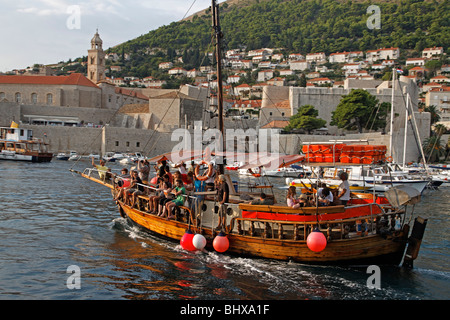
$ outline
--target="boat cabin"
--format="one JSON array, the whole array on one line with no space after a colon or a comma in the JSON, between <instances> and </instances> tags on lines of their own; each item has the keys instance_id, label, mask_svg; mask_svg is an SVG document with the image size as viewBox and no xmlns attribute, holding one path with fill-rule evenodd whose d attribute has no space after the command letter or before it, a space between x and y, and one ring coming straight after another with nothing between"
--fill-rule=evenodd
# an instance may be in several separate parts
<instances>
[{"instance_id":1,"label":"boat cabin","mask_svg":"<svg viewBox=\"0 0 450 320\"><path fill-rule=\"evenodd\" d=\"M3 140L11 141L32 140L33 138L33 134L31 129L15 128L5 127L1 127L0 130L0 139Z\"/></svg>"},{"instance_id":2,"label":"boat cabin","mask_svg":"<svg viewBox=\"0 0 450 320\"><path fill-rule=\"evenodd\" d=\"M33 133L31 129L16 128L4 127L0 127L0 151L13 152L17 153L38 152L47 152L47 144L39 139L33 138Z\"/></svg>"}]
</instances>

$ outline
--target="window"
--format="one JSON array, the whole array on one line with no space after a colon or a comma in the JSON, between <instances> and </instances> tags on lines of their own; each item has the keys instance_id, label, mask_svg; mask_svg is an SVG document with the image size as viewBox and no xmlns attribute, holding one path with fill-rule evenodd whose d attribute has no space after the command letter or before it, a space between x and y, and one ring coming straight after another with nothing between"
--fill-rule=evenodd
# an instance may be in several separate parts
<instances>
[{"instance_id":1,"label":"window","mask_svg":"<svg viewBox=\"0 0 450 320\"><path fill-rule=\"evenodd\" d=\"M16 103L20 103L21 101L21 94L20 93L16 93L15 96L15 101Z\"/></svg>"},{"instance_id":2,"label":"window","mask_svg":"<svg viewBox=\"0 0 450 320\"><path fill-rule=\"evenodd\" d=\"M127 148L128 147L130 146L130 142L127 141L126 144Z\"/></svg>"},{"instance_id":3,"label":"window","mask_svg":"<svg viewBox=\"0 0 450 320\"><path fill-rule=\"evenodd\" d=\"M47 93L47 105L52 105L53 103L53 96L50 92L48 95Z\"/></svg>"},{"instance_id":4,"label":"window","mask_svg":"<svg viewBox=\"0 0 450 320\"><path fill-rule=\"evenodd\" d=\"M140 146L140 142L136 142L136 147L139 148Z\"/></svg>"},{"instance_id":5,"label":"window","mask_svg":"<svg viewBox=\"0 0 450 320\"><path fill-rule=\"evenodd\" d=\"M119 145L119 141L115 141L115 146L118 147Z\"/></svg>"},{"instance_id":6,"label":"window","mask_svg":"<svg viewBox=\"0 0 450 320\"><path fill-rule=\"evenodd\" d=\"M37 95L36 93L32 93L31 96L31 100L33 104L36 104L37 102Z\"/></svg>"}]
</instances>

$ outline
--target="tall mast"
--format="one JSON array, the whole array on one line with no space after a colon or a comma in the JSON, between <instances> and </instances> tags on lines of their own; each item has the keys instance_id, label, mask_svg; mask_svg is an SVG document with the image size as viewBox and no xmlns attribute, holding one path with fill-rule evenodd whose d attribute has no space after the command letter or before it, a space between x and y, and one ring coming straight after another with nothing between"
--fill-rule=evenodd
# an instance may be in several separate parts
<instances>
[{"instance_id":1,"label":"tall mast","mask_svg":"<svg viewBox=\"0 0 450 320\"><path fill-rule=\"evenodd\" d=\"M389 145L390 151L390 155L393 160L393 137L394 117L394 104L395 84L395 80L396 68L394 67L392 71L392 89L391 104L390 123L390 147Z\"/></svg>"},{"instance_id":2,"label":"tall mast","mask_svg":"<svg viewBox=\"0 0 450 320\"><path fill-rule=\"evenodd\" d=\"M212 0L212 22L216 40L215 45L215 51L217 75L217 80L218 84L217 88L218 114L218 128L221 134L220 141L222 147L222 151L225 152L225 139L224 134L223 111L223 96L222 73L222 57L221 53L223 33L221 32L219 16L219 6L216 2L216 0ZM224 166L223 161L219 161L218 168L219 174L224 174Z\"/></svg>"}]
</instances>

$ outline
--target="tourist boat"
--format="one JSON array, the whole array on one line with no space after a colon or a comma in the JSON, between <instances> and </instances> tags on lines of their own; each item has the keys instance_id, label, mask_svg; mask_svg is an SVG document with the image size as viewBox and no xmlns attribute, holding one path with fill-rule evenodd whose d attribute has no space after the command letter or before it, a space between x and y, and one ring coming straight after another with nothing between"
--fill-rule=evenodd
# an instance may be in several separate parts
<instances>
[{"instance_id":1,"label":"tourist boat","mask_svg":"<svg viewBox=\"0 0 450 320\"><path fill-rule=\"evenodd\" d=\"M157 235L179 242L185 250L215 250L220 253L324 265L353 265L357 264L398 265L405 254L404 265L412 268L412 261L416 258L427 220L417 217L414 221L413 231L409 237L410 227L408 223L413 217L413 211L407 212L407 205L420 201L420 194L417 190L405 187L391 189L382 197L372 194L355 194L348 206L338 205L320 207L316 202L306 207L290 208L267 191L270 186L257 186L251 191L236 190L233 186L230 176L225 174L230 193L229 201L222 217L224 224L219 224L219 208L217 200L217 191L197 191L187 196L183 205L176 207L174 219L164 218L148 211L148 195L140 195L133 207L119 197L116 203L121 216ZM212 172L209 152L193 150L189 152L185 150L181 158L179 152L171 152L149 159L150 163L166 160L173 163L201 160L196 166L196 177L200 180L206 180ZM304 159L303 155L251 154L252 160L240 169L253 170L257 168L273 169L275 160L279 168L291 165ZM123 185L120 178L106 175L102 180L96 168L88 168L81 172L71 169L71 171L111 189L112 193L115 197ZM220 48L220 41L222 34L218 25L218 5L212 0L212 8L214 27L217 43L216 48ZM218 74L218 114L223 116L223 111L220 68L221 59L216 59ZM262 205L249 203L249 200L258 198L262 191L266 193L273 204ZM224 174L224 165L217 161L218 173ZM152 196L155 186L145 186ZM225 155L216 152L214 155L219 159ZM206 173L199 171L206 162ZM223 133L223 123L219 122L219 130ZM198 243L193 241L195 238L205 240Z\"/></svg>"},{"instance_id":2,"label":"tourist boat","mask_svg":"<svg viewBox=\"0 0 450 320\"><path fill-rule=\"evenodd\" d=\"M214 240L224 232L229 244L226 253L242 256L256 257L299 262L303 263L333 265L364 265L369 264L386 265L398 265L403 258L408 241L414 244L411 250L416 252L421 239L415 240L408 236L410 227L407 222L412 218L412 212L407 213L406 204L413 204L420 200L420 193L410 187L408 199L394 206L390 203L397 201L399 193L404 197L405 192L396 188L391 189L383 196L372 194L353 194L349 206L337 205L325 207L312 206L294 209L274 200L274 205L258 205L249 203L248 197L254 198L258 197L262 189L257 192L238 192L230 186L230 199L228 204L225 228L218 229L218 207L215 191L194 192L187 198L184 205L178 207L175 213L176 218L169 220L148 212L148 196L139 196L136 206L132 207L121 200L117 201L118 210L122 216L153 233L179 242L188 230L196 234L201 234L206 240L205 250L214 250ZM105 181L101 180L96 169L88 168L83 172L71 171L111 189L115 197L120 187L119 180L112 179ZM308 245L309 236L319 230L326 240L326 247L318 252L312 250ZM415 221L421 226L427 222L419 217ZM192 200L200 197L201 201L194 206ZM242 193L247 196L246 200L242 200ZM227 177L229 186L233 185ZM153 188L149 187L150 195Z\"/></svg>"},{"instance_id":3,"label":"tourist boat","mask_svg":"<svg viewBox=\"0 0 450 320\"><path fill-rule=\"evenodd\" d=\"M49 162L52 160L53 154L48 152L48 144L43 141L42 139L34 138L31 129L20 129L17 124L13 123L10 127L0 127L0 160L28 161L31 162Z\"/></svg>"}]
</instances>

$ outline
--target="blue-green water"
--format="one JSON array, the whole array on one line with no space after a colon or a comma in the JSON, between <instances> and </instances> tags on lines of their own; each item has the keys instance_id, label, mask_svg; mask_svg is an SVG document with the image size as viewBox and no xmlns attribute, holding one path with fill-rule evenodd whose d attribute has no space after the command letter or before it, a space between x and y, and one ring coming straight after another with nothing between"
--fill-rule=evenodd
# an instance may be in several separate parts
<instances>
[{"instance_id":1,"label":"blue-green water","mask_svg":"<svg viewBox=\"0 0 450 320\"><path fill-rule=\"evenodd\" d=\"M157 238L132 225L119 215L108 190L97 184L71 174L68 170L74 163L65 161L55 161L44 164L35 164L0 161L0 202L1 206L0 219L0 300L33 300L37 299L60 300L158 299L179 300L297 300L310 299L341 300L419 300L450 299L449 288L450 282L449 251L450 187L425 193L421 203L415 206L415 214L429 219L424 239L413 270L405 270L399 267L381 268L381 289L371 289L366 286L369 275L364 268L325 267L309 266L294 263L233 257L215 252L203 253L189 253L182 250L179 244ZM78 266L80 271L80 289L68 289L67 280L73 274L66 271L70 265ZM87 163L78 162L75 169L82 170Z\"/></svg>"}]
</instances>

